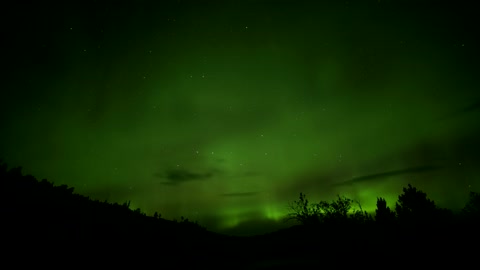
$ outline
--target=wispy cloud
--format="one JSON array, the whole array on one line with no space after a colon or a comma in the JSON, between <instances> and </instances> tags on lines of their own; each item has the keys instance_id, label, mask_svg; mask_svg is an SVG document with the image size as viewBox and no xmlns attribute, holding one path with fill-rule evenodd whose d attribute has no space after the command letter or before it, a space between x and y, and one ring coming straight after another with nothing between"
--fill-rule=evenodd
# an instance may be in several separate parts
<instances>
[{"instance_id":1,"label":"wispy cloud","mask_svg":"<svg viewBox=\"0 0 480 270\"><path fill-rule=\"evenodd\" d=\"M332 186L338 186L351 185L356 183L374 181L374 180L378 180L389 177L394 176L407 174L418 173L433 171L435 171L444 168L439 166L433 166L429 165L427 166L422 166L414 167L398 170L389 171L357 177L355 177L347 181L335 184Z\"/></svg>"},{"instance_id":2,"label":"wispy cloud","mask_svg":"<svg viewBox=\"0 0 480 270\"><path fill-rule=\"evenodd\" d=\"M467 113L475 111L480 110L480 101L478 101L474 103L469 105L458 111L460 113Z\"/></svg>"},{"instance_id":3,"label":"wispy cloud","mask_svg":"<svg viewBox=\"0 0 480 270\"><path fill-rule=\"evenodd\" d=\"M448 119L453 117L457 117L465 114L472 113L478 111L480 111L480 101L475 101L477 102L471 103L471 104L458 109L448 114L439 119L442 120Z\"/></svg>"},{"instance_id":4,"label":"wispy cloud","mask_svg":"<svg viewBox=\"0 0 480 270\"><path fill-rule=\"evenodd\" d=\"M200 173L191 171L184 169L169 169L162 173L157 173L153 176L166 180L161 182L161 184L175 186L188 182L193 181L201 181L209 179L213 177L216 171L209 171L204 173Z\"/></svg>"},{"instance_id":5,"label":"wispy cloud","mask_svg":"<svg viewBox=\"0 0 480 270\"><path fill-rule=\"evenodd\" d=\"M227 193L221 194L221 196L226 197L249 197L258 195L261 192L237 192L233 193Z\"/></svg>"}]
</instances>

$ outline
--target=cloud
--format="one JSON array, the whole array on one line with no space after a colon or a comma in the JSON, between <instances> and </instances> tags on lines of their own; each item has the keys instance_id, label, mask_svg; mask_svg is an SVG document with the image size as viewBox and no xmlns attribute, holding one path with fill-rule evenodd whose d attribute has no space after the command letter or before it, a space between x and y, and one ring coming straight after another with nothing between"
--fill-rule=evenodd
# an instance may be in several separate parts
<instances>
[{"instance_id":1,"label":"cloud","mask_svg":"<svg viewBox=\"0 0 480 270\"><path fill-rule=\"evenodd\" d=\"M478 101L474 103L469 105L470 106L465 107L461 110L458 112L463 113L467 113L475 111L480 110L480 101Z\"/></svg>"},{"instance_id":2,"label":"cloud","mask_svg":"<svg viewBox=\"0 0 480 270\"><path fill-rule=\"evenodd\" d=\"M367 182L382 179L388 177L407 174L416 173L426 172L431 171L435 171L440 169L443 167L437 166L433 166L427 165L429 166L425 166L413 167L400 170L397 170L373 174L357 177L351 179L341 183L335 184L332 186L339 186L350 185L361 182Z\"/></svg>"},{"instance_id":3,"label":"cloud","mask_svg":"<svg viewBox=\"0 0 480 270\"><path fill-rule=\"evenodd\" d=\"M221 194L221 196L226 197L249 197L254 196L260 193L261 192L235 192L233 193L227 193Z\"/></svg>"},{"instance_id":4,"label":"cloud","mask_svg":"<svg viewBox=\"0 0 480 270\"><path fill-rule=\"evenodd\" d=\"M458 117L465 114L473 113L477 111L480 111L480 101L475 101L477 102L472 103L469 105L462 108L456 110L446 115L445 115L441 118L438 120L443 120L451 118Z\"/></svg>"},{"instance_id":5,"label":"cloud","mask_svg":"<svg viewBox=\"0 0 480 270\"><path fill-rule=\"evenodd\" d=\"M160 183L166 185L176 186L183 183L193 181L201 181L209 179L213 177L217 171L213 170L208 172L203 173L199 173L191 171L184 169L168 169L163 173L158 173L154 175L166 181Z\"/></svg>"}]
</instances>

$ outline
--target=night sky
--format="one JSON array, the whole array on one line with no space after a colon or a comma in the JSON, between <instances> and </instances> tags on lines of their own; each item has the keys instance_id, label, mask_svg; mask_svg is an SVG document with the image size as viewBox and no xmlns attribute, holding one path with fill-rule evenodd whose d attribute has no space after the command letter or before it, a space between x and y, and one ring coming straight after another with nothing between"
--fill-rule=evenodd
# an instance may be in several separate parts
<instances>
[{"instance_id":1,"label":"night sky","mask_svg":"<svg viewBox=\"0 0 480 270\"><path fill-rule=\"evenodd\" d=\"M393 206L403 187L409 183L424 191L440 206L455 209L464 206L469 191L480 190L480 115L478 17L471 1L303 1L299 0L151 1L89 1L11 3L2 16L2 72L0 104L0 156L11 166L22 166L24 173L74 187L76 192L97 199L122 203L130 199L132 208L138 208L150 215L156 211L169 220L184 216L216 231L273 229L287 211L287 205L303 191L311 201L332 200L338 194L358 200L366 211L374 211L377 197L385 197L389 206Z\"/></svg>"}]
</instances>

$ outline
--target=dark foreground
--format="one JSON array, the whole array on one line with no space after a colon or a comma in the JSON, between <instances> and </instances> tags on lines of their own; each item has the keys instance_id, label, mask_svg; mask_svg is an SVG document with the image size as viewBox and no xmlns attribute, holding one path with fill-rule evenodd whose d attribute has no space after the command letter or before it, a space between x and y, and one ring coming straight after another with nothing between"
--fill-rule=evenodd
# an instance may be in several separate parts
<instances>
[{"instance_id":1,"label":"dark foreground","mask_svg":"<svg viewBox=\"0 0 480 270\"><path fill-rule=\"evenodd\" d=\"M402 265L413 266L423 265L432 267L453 264L458 267L477 262L479 246L479 235L472 235L467 228L449 228L456 231L434 230L421 232L399 232L389 231L379 228L375 231L349 231L331 228L323 230L295 227L268 235L244 238L224 236L208 232L196 233L167 232L149 236L139 231L137 237L129 237L107 230L91 235L81 235L51 230L38 230L30 226L21 226L11 229L9 234L3 236L2 247L2 261L9 264L13 262L18 267L25 265L71 267L77 266L102 267L123 267L128 265L138 268L193 268L208 267L208 269L289 269L337 267L355 266L360 267L367 265L382 267Z\"/></svg>"},{"instance_id":2,"label":"dark foreground","mask_svg":"<svg viewBox=\"0 0 480 270\"><path fill-rule=\"evenodd\" d=\"M74 193L72 188L65 186L55 186L46 180L38 181L32 176L23 176L19 168L7 170L6 164L0 163L0 193L2 200L0 207L0 262L2 269L19 268L26 266L38 268L43 267L68 269L81 267L113 269L117 268L196 269L327 269L333 267L393 267L404 266L410 268L444 266L459 268L465 266L478 266L477 260L480 249L479 226L479 196L469 204L467 216L443 215L435 221L418 214L410 219L369 219L355 224L333 219L328 223L298 226L264 235L249 237L234 237L213 233L189 220L171 221L155 216L147 216L139 210L131 210L128 203L122 204L102 202Z\"/></svg>"}]
</instances>

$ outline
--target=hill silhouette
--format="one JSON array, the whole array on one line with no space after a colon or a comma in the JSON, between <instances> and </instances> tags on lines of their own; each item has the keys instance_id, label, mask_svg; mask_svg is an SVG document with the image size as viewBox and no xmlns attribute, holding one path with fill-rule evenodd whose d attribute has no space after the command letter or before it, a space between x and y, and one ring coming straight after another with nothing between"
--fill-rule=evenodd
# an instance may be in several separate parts
<instances>
[{"instance_id":1,"label":"hill silhouette","mask_svg":"<svg viewBox=\"0 0 480 270\"><path fill-rule=\"evenodd\" d=\"M111 256L117 258L128 258L134 256L144 255L148 252L158 252L157 257L163 257L166 263L175 261L179 256L188 253L204 259L209 247L203 243L210 241L221 241L224 236L210 232L196 223L183 218L179 221L166 220L157 216L148 216L139 209L133 210L129 208L129 201L122 204L96 200L74 193L74 189L65 185L55 186L45 179L39 181L31 175L22 175L20 167L8 170L6 164L0 163L0 190L3 202L0 208L2 219L2 243L14 254L35 254L39 251L46 251L50 254L56 254L73 255L81 249L84 259L96 257L104 261Z\"/></svg>"},{"instance_id":2,"label":"hill silhouette","mask_svg":"<svg viewBox=\"0 0 480 270\"><path fill-rule=\"evenodd\" d=\"M133 263L138 267L152 265L161 268L182 267L200 267L238 269L280 269L322 267L333 264L359 266L366 263L375 263L383 266L424 262L433 265L454 261L457 265L470 262L475 258L468 255L478 253L480 214L479 193L471 192L464 208L457 213L439 207L423 192L410 185L404 189L395 205L395 209L390 209L383 198L378 198L375 217L361 210L353 210L353 200L340 196L332 202L311 203L302 192L298 200L292 203L290 217L299 221L299 225L261 235L246 237L235 237L211 232L196 223L182 217L180 221L164 220L160 215L148 216L139 209L131 210L127 201L123 204L94 200L74 192L74 188L64 185L56 186L44 179L40 181L30 175L23 175L20 167L8 169L6 163L0 163L0 192L3 202L0 207L3 254L3 264L13 261L18 264L35 262L37 266L43 263L48 265L70 263L94 266L124 266L128 263Z\"/></svg>"}]
</instances>

